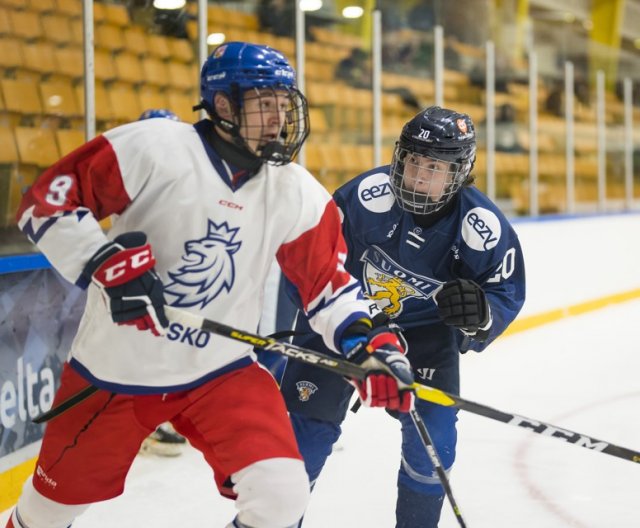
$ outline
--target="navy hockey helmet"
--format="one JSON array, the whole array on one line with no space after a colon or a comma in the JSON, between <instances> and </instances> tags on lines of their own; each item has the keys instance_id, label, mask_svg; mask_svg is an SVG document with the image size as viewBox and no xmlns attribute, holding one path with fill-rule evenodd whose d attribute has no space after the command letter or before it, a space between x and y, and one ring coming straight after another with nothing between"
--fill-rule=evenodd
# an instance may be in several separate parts
<instances>
[{"instance_id":1,"label":"navy hockey helmet","mask_svg":"<svg viewBox=\"0 0 640 528\"><path fill-rule=\"evenodd\" d=\"M309 121L307 101L303 95L296 87L295 71L281 52L267 46L241 42L228 42L216 48L204 63L201 72L201 100L200 107L206 110L216 125L229 134L235 144L248 150L263 161L278 165L289 163L296 155L309 133ZM265 109L269 106L267 98L276 99L272 106L280 109L278 120L279 129L275 135L265 132L269 119ZM225 93L232 106L232 118L222 118L216 109L214 99L218 92ZM252 99L255 104L248 104Z\"/></svg>"},{"instance_id":2,"label":"navy hockey helmet","mask_svg":"<svg viewBox=\"0 0 640 528\"><path fill-rule=\"evenodd\" d=\"M178 116L170 110L166 109L148 109L141 114L138 120L142 120L154 118L164 118L176 121L180 120Z\"/></svg>"},{"instance_id":3,"label":"navy hockey helmet","mask_svg":"<svg viewBox=\"0 0 640 528\"><path fill-rule=\"evenodd\" d=\"M422 111L405 124L395 148L390 171L391 186L397 203L402 209L412 213L424 215L433 213L443 208L469 180L476 154L476 138L475 129L471 118L467 115L436 106L432 106Z\"/></svg>"}]
</instances>

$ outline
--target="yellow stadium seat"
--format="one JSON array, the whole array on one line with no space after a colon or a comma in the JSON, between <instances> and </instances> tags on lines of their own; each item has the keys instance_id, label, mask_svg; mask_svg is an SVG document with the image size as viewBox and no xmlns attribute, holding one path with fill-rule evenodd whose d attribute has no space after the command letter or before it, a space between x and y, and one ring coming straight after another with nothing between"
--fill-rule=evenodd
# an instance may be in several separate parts
<instances>
[{"instance_id":1,"label":"yellow stadium seat","mask_svg":"<svg viewBox=\"0 0 640 528\"><path fill-rule=\"evenodd\" d=\"M31 82L14 79L1 79L0 83L6 108L7 110L18 114L35 115L40 115L43 111L36 84Z\"/></svg>"},{"instance_id":2,"label":"yellow stadium seat","mask_svg":"<svg viewBox=\"0 0 640 528\"><path fill-rule=\"evenodd\" d=\"M120 73L116 68L111 53L104 50L96 49L94 53L95 79L102 81L109 81L114 80L117 76L118 78Z\"/></svg>"},{"instance_id":3,"label":"yellow stadium seat","mask_svg":"<svg viewBox=\"0 0 640 528\"><path fill-rule=\"evenodd\" d=\"M171 54L171 58L179 62L188 63L192 63L194 60L194 51L192 45L187 39L173 38L169 38L168 43Z\"/></svg>"},{"instance_id":4,"label":"yellow stadium seat","mask_svg":"<svg viewBox=\"0 0 640 528\"><path fill-rule=\"evenodd\" d=\"M157 58L151 57L148 57L141 59L142 65L142 71L141 73L145 82L156 86L166 86L170 81L167 64Z\"/></svg>"},{"instance_id":5,"label":"yellow stadium seat","mask_svg":"<svg viewBox=\"0 0 640 528\"><path fill-rule=\"evenodd\" d=\"M84 41L83 26L83 22L81 18L70 18L71 29L71 33L70 37L72 42L82 46Z\"/></svg>"},{"instance_id":6,"label":"yellow stadium seat","mask_svg":"<svg viewBox=\"0 0 640 528\"><path fill-rule=\"evenodd\" d=\"M94 25L98 25L102 24L106 22L106 14L105 5L101 2L93 1L93 11Z\"/></svg>"},{"instance_id":7,"label":"yellow stadium seat","mask_svg":"<svg viewBox=\"0 0 640 528\"><path fill-rule=\"evenodd\" d=\"M124 48L125 45L123 33L122 29L118 26L107 24L96 25L94 32L95 46L112 52L116 52Z\"/></svg>"},{"instance_id":8,"label":"yellow stadium seat","mask_svg":"<svg viewBox=\"0 0 640 528\"><path fill-rule=\"evenodd\" d=\"M193 105L197 104L199 98L169 90L167 95L168 103L168 109L174 112L183 121L191 123L199 119L197 113L192 110Z\"/></svg>"},{"instance_id":9,"label":"yellow stadium seat","mask_svg":"<svg viewBox=\"0 0 640 528\"><path fill-rule=\"evenodd\" d=\"M156 57L163 59L168 59L171 55L169 46L168 41L168 37L161 35L149 34L147 39L148 45L149 54Z\"/></svg>"},{"instance_id":10,"label":"yellow stadium seat","mask_svg":"<svg viewBox=\"0 0 640 528\"><path fill-rule=\"evenodd\" d=\"M16 127L15 132L19 159L21 163L25 164L34 165L38 167L48 167L57 161L60 157L53 131L53 129L24 127Z\"/></svg>"},{"instance_id":11,"label":"yellow stadium seat","mask_svg":"<svg viewBox=\"0 0 640 528\"><path fill-rule=\"evenodd\" d=\"M72 41L72 31L70 23L70 19L66 16L59 14L52 13L41 16L41 21L44 33L49 41L59 45L63 45Z\"/></svg>"},{"instance_id":12,"label":"yellow stadium seat","mask_svg":"<svg viewBox=\"0 0 640 528\"><path fill-rule=\"evenodd\" d=\"M242 27L248 30L253 31L258 31L260 27L258 16L254 13L244 12L238 12L233 15L234 20Z\"/></svg>"},{"instance_id":13,"label":"yellow stadium seat","mask_svg":"<svg viewBox=\"0 0 640 528\"><path fill-rule=\"evenodd\" d=\"M140 90L138 94L143 111L149 109L163 109L168 108L169 105L167 95L159 90L158 88L144 85Z\"/></svg>"},{"instance_id":14,"label":"yellow stadium seat","mask_svg":"<svg viewBox=\"0 0 640 528\"><path fill-rule=\"evenodd\" d=\"M80 110L71 82L57 81L51 82L43 82L39 84L40 93L45 113L49 115L53 115L67 117L71 118L80 116Z\"/></svg>"},{"instance_id":15,"label":"yellow stadium seat","mask_svg":"<svg viewBox=\"0 0 640 528\"><path fill-rule=\"evenodd\" d=\"M108 90L107 95L110 101L114 116L119 121L127 122L137 120L144 109L142 108L136 91L132 88L125 85L120 85L115 87L113 86Z\"/></svg>"},{"instance_id":16,"label":"yellow stadium seat","mask_svg":"<svg viewBox=\"0 0 640 528\"><path fill-rule=\"evenodd\" d=\"M295 42L293 38L287 37L276 37L275 48L281 52L292 62L295 58Z\"/></svg>"},{"instance_id":17,"label":"yellow stadium seat","mask_svg":"<svg viewBox=\"0 0 640 528\"><path fill-rule=\"evenodd\" d=\"M84 131L76 129L56 129L55 134L61 156L64 156L71 152L85 143L85 138Z\"/></svg>"},{"instance_id":18,"label":"yellow stadium seat","mask_svg":"<svg viewBox=\"0 0 640 528\"><path fill-rule=\"evenodd\" d=\"M6 35L11 33L12 29L11 24L8 13L8 9L0 5L0 35Z\"/></svg>"},{"instance_id":19,"label":"yellow stadium seat","mask_svg":"<svg viewBox=\"0 0 640 528\"><path fill-rule=\"evenodd\" d=\"M13 34L27 40L40 39L43 34L39 14L32 11L23 11L13 10L9 12L9 17Z\"/></svg>"},{"instance_id":20,"label":"yellow stadium seat","mask_svg":"<svg viewBox=\"0 0 640 528\"><path fill-rule=\"evenodd\" d=\"M328 62L308 62L305 71L308 79L323 82L332 82L335 76L335 68L333 64Z\"/></svg>"},{"instance_id":21,"label":"yellow stadium seat","mask_svg":"<svg viewBox=\"0 0 640 528\"><path fill-rule=\"evenodd\" d=\"M130 24L129 14L125 5L112 3L108 3L104 5L105 18L108 23L124 28L128 27Z\"/></svg>"},{"instance_id":22,"label":"yellow stadium seat","mask_svg":"<svg viewBox=\"0 0 640 528\"><path fill-rule=\"evenodd\" d=\"M359 145L359 151L360 155L359 157L363 166L363 171L369 169L373 167L374 159L373 145ZM384 165L390 162L390 161L381 160Z\"/></svg>"},{"instance_id":23,"label":"yellow stadium seat","mask_svg":"<svg viewBox=\"0 0 640 528\"><path fill-rule=\"evenodd\" d=\"M118 80L134 84L139 84L142 80L142 69L140 61L136 55L124 51L113 58L117 75L116 76Z\"/></svg>"},{"instance_id":24,"label":"yellow stadium seat","mask_svg":"<svg viewBox=\"0 0 640 528\"><path fill-rule=\"evenodd\" d=\"M47 42L35 42L31 43L24 43L22 51L24 60L23 68L41 74L48 74L56 71L57 67L54 50L54 45Z\"/></svg>"},{"instance_id":25,"label":"yellow stadium seat","mask_svg":"<svg viewBox=\"0 0 640 528\"><path fill-rule=\"evenodd\" d=\"M26 0L2 0L3 5L11 6L18 9L23 9L25 8L27 4Z\"/></svg>"},{"instance_id":26,"label":"yellow stadium seat","mask_svg":"<svg viewBox=\"0 0 640 528\"><path fill-rule=\"evenodd\" d=\"M57 8L56 0L29 0L29 8L34 11L37 11L41 13L48 13L55 12Z\"/></svg>"},{"instance_id":27,"label":"yellow stadium seat","mask_svg":"<svg viewBox=\"0 0 640 528\"><path fill-rule=\"evenodd\" d=\"M57 73L75 79L79 79L83 77L84 73L84 61L82 48L73 46L67 46L69 47L55 48L54 53L58 67Z\"/></svg>"},{"instance_id":28,"label":"yellow stadium seat","mask_svg":"<svg viewBox=\"0 0 640 528\"><path fill-rule=\"evenodd\" d=\"M195 41L198 39L198 24L196 20L187 20L186 25L186 31L188 36L190 40ZM219 27L218 29L215 29L216 32L220 31ZM214 29L211 25L210 30ZM187 6L192 5L188 3Z\"/></svg>"},{"instance_id":29,"label":"yellow stadium seat","mask_svg":"<svg viewBox=\"0 0 640 528\"><path fill-rule=\"evenodd\" d=\"M107 91L103 83L96 81L95 86L95 109L96 119L100 121L109 123L114 119L114 115L109 97L107 95ZM84 88L82 84L76 86L76 99L82 113L84 113L85 104L84 103Z\"/></svg>"},{"instance_id":30,"label":"yellow stadium seat","mask_svg":"<svg viewBox=\"0 0 640 528\"><path fill-rule=\"evenodd\" d=\"M20 40L9 37L2 37L0 40L0 68L7 70L22 67L24 60L22 54L22 44Z\"/></svg>"},{"instance_id":31,"label":"yellow stadium seat","mask_svg":"<svg viewBox=\"0 0 640 528\"><path fill-rule=\"evenodd\" d=\"M194 64L186 64L174 61L170 61L167 65L168 68L169 82L173 87L183 90L187 90L194 89L199 86L199 75L197 69Z\"/></svg>"},{"instance_id":32,"label":"yellow stadium seat","mask_svg":"<svg viewBox=\"0 0 640 528\"><path fill-rule=\"evenodd\" d=\"M360 158L360 153L357 145L353 144L346 143L339 145L338 150L342 168L346 173L348 178L351 178L364 171L366 167L363 166L363 162Z\"/></svg>"},{"instance_id":33,"label":"yellow stadium seat","mask_svg":"<svg viewBox=\"0 0 640 528\"><path fill-rule=\"evenodd\" d=\"M307 141L304 146L305 154L305 166L309 172L317 176L324 169L325 165L321 150L318 143Z\"/></svg>"},{"instance_id":34,"label":"yellow stadium seat","mask_svg":"<svg viewBox=\"0 0 640 528\"><path fill-rule=\"evenodd\" d=\"M124 28L124 41L126 50L137 55L143 56L148 54L147 36L143 29L139 27Z\"/></svg>"},{"instance_id":35,"label":"yellow stadium seat","mask_svg":"<svg viewBox=\"0 0 640 528\"><path fill-rule=\"evenodd\" d=\"M311 133L316 137L316 135L323 135L327 133L329 129L325 113L323 109L311 107L309 110L310 125Z\"/></svg>"},{"instance_id":36,"label":"yellow stadium seat","mask_svg":"<svg viewBox=\"0 0 640 528\"><path fill-rule=\"evenodd\" d=\"M308 82L306 85L306 94L310 105L317 106L334 106L338 101L338 91L335 84L330 83Z\"/></svg>"},{"instance_id":37,"label":"yellow stadium seat","mask_svg":"<svg viewBox=\"0 0 640 528\"><path fill-rule=\"evenodd\" d=\"M383 145L381 149L381 164L384 165L391 164L395 148L395 145Z\"/></svg>"},{"instance_id":38,"label":"yellow stadium seat","mask_svg":"<svg viewBox=\"0 0 640 528\"><path fill-rule=\"evenodd\" d=\"M226 27L231 24L231 18L227 9L222 6L213 4L209 4L207 7L207 12L208 20L209 24L218 27L218 29L222 27Z\"/></svg>"}]
</instances>

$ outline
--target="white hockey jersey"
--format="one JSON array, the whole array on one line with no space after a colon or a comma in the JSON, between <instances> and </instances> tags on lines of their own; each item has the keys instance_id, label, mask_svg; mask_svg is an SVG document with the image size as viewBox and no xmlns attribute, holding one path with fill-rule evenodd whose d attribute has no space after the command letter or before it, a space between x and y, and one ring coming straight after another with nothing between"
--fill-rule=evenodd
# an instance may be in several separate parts
<instances>
[{"instance_id":1,"label":"white hockey jersey","mask_svg":"<svg viewBox=\"0 0 640 528\"><path fill-rule=\"evenodd\" d=\"M235 183L231 168L202 136L212 126L208 120L194 125L153 118L112 129L81 147L44 172L25 196L18 214L19 225L65 278L76 284L85 265L97 249L121 233L138 230L146 233L157 261L156 270L165 285L166 303L240 329L255 331L261 315L264 284L270 265L276 257L284 273L295 286L315 329L334 350L341 330L357 318L369 316L369 307L357 282L343 268L346 252L336 205L327 193L306 169L294 163L279 167L264 165L255 176ZM246 345L172 322L164 338L113 323L100 291L92 283L89 287L86 309L70 353L70 364L95 385L112 391L137 394L169 392L191 388L254 360L253 350ZM107 238L97 221L115 214Z\"/></svg>"}]
</instances>

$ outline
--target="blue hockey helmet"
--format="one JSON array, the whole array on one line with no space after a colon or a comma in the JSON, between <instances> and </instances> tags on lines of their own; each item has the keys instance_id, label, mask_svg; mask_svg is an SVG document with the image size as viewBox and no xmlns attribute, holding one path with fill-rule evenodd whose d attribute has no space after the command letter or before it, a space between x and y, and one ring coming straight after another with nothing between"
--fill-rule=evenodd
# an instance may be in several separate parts
<instances>
[{"instance_id":1,"label":"blue hockey helmet","mask_svg":"<svg viewBox=\"0 0 640 528\"><path fill-rule=\"evenodd\" d=\"M229 134L236 145L245 149L262 160L278 165L289 163L299 150L309 133L309 122L307 100L296 87L295 72L284 55L271 47L243 42L228 42L215 49L204 63L201 72L201 101L199 107L205 109L216 125ZM270 94L283 94L287 104L280 123L280 130L276 137L266 143L257 137L263 133L256 127L251 131L243 130L243 112L247 98L258 99ZM215 106L215 95L221 92L226 95L233 108L231 119L221 117Z\"/></svg>"},{"instance_id":2,"label":"blue hockey helmet","mask_svg":"<svg viewBox=\"0 0 640 528\"><path fill-rule=\"evenodd\" d=\"M138 120L143 120L153 118L164 118L176 121L180 120L178 116L170 110L166 109L148 109L141 114Z\"/></svg>"},{"instance_id":3,"label":"blue hockey helmet","mask_svg":"<svg viewBox=\"0 0 640 528\"><path fill-rule=\"evenodd\" d=\"M457 193L463 186L471 181L470 174L476 157L476 135L472 120L468 115L436 106L432 106L422 111L405 124L395 147L390 171L391 185L398 205L408 212L424 215L433 213L443 208Z\"/></svg>"}]
</instances>

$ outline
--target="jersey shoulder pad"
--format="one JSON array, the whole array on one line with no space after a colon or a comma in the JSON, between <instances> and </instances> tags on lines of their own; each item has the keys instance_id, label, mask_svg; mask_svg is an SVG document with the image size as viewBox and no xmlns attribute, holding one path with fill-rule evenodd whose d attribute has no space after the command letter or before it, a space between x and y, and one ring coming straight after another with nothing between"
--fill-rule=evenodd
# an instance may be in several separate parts
<instances>
[{"instance_id":1,"label":"jersey shoulder pad","mask_svg":"<svg viewBox=\"0 0 640 528\"><path fill-rule=\"evenodd\" d=\"M389 166L384 166L372 169L357 176L336 190L334 197L340 208L344 210L350 209L363 212L378 213L386 213L391 210L395 202L389 181Z\"/></svg>"},{"instance_id":2,"label":"jersey shoulder pad","mask_svg":"<svg viewBox=\"0 0 640 528\"><path fill-rule=\"evenodd\" d=\"M476 188L470 187L462 190L459 203L460 233L465 246L479 253L490 252L495 248L503 247L513 239L515 234L508 220L499 208L489 198Z\"/></svg>"}]
</instances>

